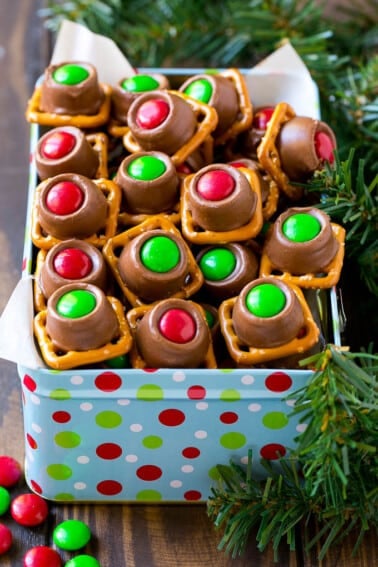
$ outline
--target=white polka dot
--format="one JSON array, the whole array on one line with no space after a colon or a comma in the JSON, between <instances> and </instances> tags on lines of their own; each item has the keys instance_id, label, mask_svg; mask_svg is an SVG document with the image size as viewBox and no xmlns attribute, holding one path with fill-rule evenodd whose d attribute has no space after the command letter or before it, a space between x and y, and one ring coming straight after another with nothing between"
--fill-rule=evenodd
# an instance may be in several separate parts
<instances>
[{"instance_id":1,"label":"white polka dot","mask_svg":"<svg viewBox=\"0 0 378 567\"><path fill-rule=\"evenodd\" d=\"M80 464L86 464L90 462L90 460L88 456L82 455L77 458L77 462Z\"/></svg>"},{"instance_id":2,"label":"white polka dot","mask_svg":"<svg viewBox=\"0 0 378 567\"><path fill-rule=\"evenodd\" d=\"M74 484L74 488L78 490L82 490L86 488L87 487L86 483L82 482L77 482L75 483Z\"/></svg>"},{"instance_id":3,"label":"white polka dot","mask_svg":"<svg viewBox=\"0 0 378 567\"><path fill-rule=\"evenodd\" d=\"M307 429L308 425L309 424L301 423L303 424L298 424L296 427L296 431L300 433L302 433Z\"/></svg>"},{"instance_id":4,"label":"white polka dot","mask_svg":"<svg viewBox=\"0 0 378 567\"><path fill-rule=\"evenodd\" d=\"M288 399L287 401L286 399L286 404L290 407L294 407L296 402L296 400L294 399Z\"/></svg>"},{"instance_id":5,"label":"white polka dot","mask_svg":"<svg viewBox=\"0 0 378 567\"><path fill-rule=\"evenodd\" d=\"M140 424L135 423L135 424L130 425L130 430L133 432L141 432L143 430L143 426Z\"/></svg>"},{"instance_id":6,"label":"white polka dot","mask_svg":"<svg viewBox=\"0 0 378 567\"><path fill-rule=\"evenodd\" d=\"M255 382L255 378L251 375L247 374L247 375L242 376L241 380L242 384L246 385L250 385L254 383Z\"/></svg>"},{"instance_id":7,"label":"white polka dot","mask_svg":"<svg viewBox=\"0 0 378 567\"><path fill-rule=\"evenodd\" d=\"M206 431L202 430L199 430L195 432L194 435L197 439L203 439L207 438L208 434Z\"/></svg>"},{"instance_id":8,"label":"white polka dot","mask_svg":"<svg viewBox=\"0 0 378 567\"><path fill-rule=\"evenodd\" d=\"M204 410L208 409L208 403L206 402L198 402L196 405L196 409L199 410Z\"/></svg>"},{"instance_id":9,"label":"white polka dot","mask_svg":"<svg viewBox=\"0 0 378 567\"><path fill-rule=\"evenodd\" d=\"M262 407L261 404L255 403L253 403L248 405L248 410L252 412L258 412L260 411Z\"/></svg>"},{"instance_id":10,"label":"white polka dot","mask_svg":"<svg viewBox=\"0 0 378 567\"><path fill-rule=\"evenodd\" d=\"M38 425L36 423L32 423L31 427L33 431L37 433L41 433L42 432L42 428Z\"/></svg>"},{"instance_id":11,"label":"white polka dot","mask_svg":"<svg viewBox=\"0 0 378 567\"><path fill-rule=\"evenodd\" d=\"M93 408L93 404L89 402L85 402L81 404L80 405L80 409L83 411L91 411Z\"/></svg>"},{"instance_id":12,"label":"white polka dot","mask_svg":"<svg viewBox=\"0 0 378 567\"><path fill-rule=\"evenodd\" d=\"M138 461L138 456L134 454L129 454L128 456L127 454L125 458L126 462L133 463Z\"/></svg>"},{"instance_id":13,"label":"white polka dot","mask_svg":"<svg viewBox=\"0 0 378 567\"><path fill-rule=\"evenodd\" d=\"M128 399L119 399L118 401L117 399L117 404L121 406L126 406L130 404L132 402Z\"/></svg>"},{"instance_id":14,"label":"white polka dot","mask_svg":"<svg viewBox=\"0 0 378 567\"><path fill-rule=\"evenodd\" d=\"M178 480L174 480L170 482L170 486L173 488L180 488L182 485L183 484L182 481Z\"/></svg>"},{"instance_id":15,"label":"white polka dot","mask_svg":"<svg viewBox=\"0 0 378 567\"><path fill-rule=\"evenodd\" d=\"M248 463L248 457L247 455L240 458L241 465L242 464L247 465Z\"/></svg>"},{"instance_id":16,"label":"white polka dot","mask_svg":"<svg viewBox=\"0 0 378 567\"><path fill-rule=\"evenodd\" d=\"M172 377L175 382L183 382L186 378L186 376L184 372L182 371L176 371L178 372L174 372Z\"/></svg>"},{"instance_id":17,"label":"white polka dot","mask_svg":"<svg viewBox=\"0 0 378 567\"><path fill-rule=\"evenodd\" d=\"M40 405L41 401L40 403L40 398L34 394L31 394L30 396L31 402L35 405Z\"/></svg>"},{"instance_id":18,"label":"white polka dot","mask_svg":"<svg viewBox=\"0 0 378 567\"><path fill-rule=\"evenodd\" d=\"M78 375L75 375L71 377L70 382L74 385L80 385L84 382L84 378L82 376Z\"/></svg>"},{"instance_id":19,"label":"white polka dot","mask_svg":"<svg viewBox=\"0 0 378 567\"><path fill-rule=\"evenodd\" d=\"M35 456L34 452L30 451L30 454L28 451L28 461L30 462L34 462L35 460Z\"/></svg>"},{"instance_id":20,"label":"white polka dot","mask_svg":"<svg viewBox=\"0 0 378 567\"><path fill-rule=\"evenodd\" d=\"M181 467L181 471L185 473L189 473L193 472L194 468L192 465L185 465Z\"/></svg>"}]
</instances>

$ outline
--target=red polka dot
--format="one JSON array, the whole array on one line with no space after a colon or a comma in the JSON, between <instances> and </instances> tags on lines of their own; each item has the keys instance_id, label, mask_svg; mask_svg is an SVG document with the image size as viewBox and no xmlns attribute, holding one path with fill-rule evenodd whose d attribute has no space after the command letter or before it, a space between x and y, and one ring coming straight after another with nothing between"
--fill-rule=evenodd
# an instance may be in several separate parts
<instances>
[{"instance_id":1,"label":"red polka dot","mask_svg":"<svg viewBox=\"0 0 378 567\"><path fill-rule=\"evenodd\" d=\"M145 465L143 466L138 468L136 472L137 476L142 480L147 481L154 481L159 479L162 475L162 471L160 467L153 465Z\"/></svg>"},{"instance_id":2,"label":"red polka dot","mask_svg":"<svg viewBox=\"0 0 378 567\"><path fill-rule=\"evenodd\" d=\"M158 369L156 368L146 368L148 367L142 369L142 370L147 373L152 373L157 372Z\"/></svg>"},{"instance_id":3,"label":"red polka dot","mask_svg":"<svg viewBox=\"0 0 378 567\"><path fill-rule=\"evenodd\" d=\"M27 264L27 259L25 258L23 258L22 263L22 271L25 271Z\"/></svg>"},{"instance_id":4,"label":"red polka dot","mask_svg":"<svg viewBox=\"0 0 378 567\"><path fill-rule=\"evenodd\" d=\"M202 495L199 491L193 490L189 490L184 493L184 496L185 500L190 501L197 501L201 499Z\"/></svg>"},{"instance_id":5,"label":"red polka dot","mask_svg":"<svg viewBox=\"0 0 378 567\"><path fill-rule=\"evenodd\" d=\"M65 411L57 411L52 414L52 418L55 422L60 423L66 423L70 421L71 420L71 416L69 412Z\"/></svg>"},{"instance_id":6,"label":"red polka dot","mask_svg":"<svg viewBox=\"0 0 378 567\"><path fill-rule=\"evenodd\" d=\"M274 392L282 392L288 390L292 384L292 380L290 376L284 372L278 371L271 374L266 378L265 382L266 388Z\"/></svg>"},{"instance_id":7,"label":"red polka dot","mask_svg":"<svg viewBox=\"0 0 378 567\"><path fill-rule=\"evenodd\" d=\"M23 383L26 388L30 391L33 392L36 390L37 386L37 385L33 378L30 376L26 374L23 379Z\"/></svg>"},{"instance_id":8,"label":"red polka dot","mask_svg":"<svg viewBox=\"0 0 378 567\"><path fill-rule=\"evenodd\" d=\"M97 491L101 494L109 496L115 495L119 494L122 490L123 488L122 484L117 481L113 480L103 480L97 484Z\"/></svg>"},{"instance_id":9,"label":"red polka dot","mask_svg":"<svg viewBox=\"0 0 378 567\"><path fill-rule=\"evenodd\" d=\"M200 453L200 451L198 448L194 447L187 447L182 450L182 454L185 458L192 459L199 457Z\"/></svg>"},{"instance_id":10,"label":"red polka dot","mask_svg":"<svg viewBox=\"0 0 378 567\"><path fill-rule=\"evenodd\" d=\"M284 446L280 444L276 443L272 443L264 446L260 449L260 454L262 458L269 460L276 460L280 458L285 456L286 452L286 450Z\"/></svg>"},{"instance_id":11,"label":"red polka dot","mask_svg":"<svg viewBox=\"0 0 378 567\"><path fill-rule=\"evenodd\" d=\"M98 375L95 380L95 386L100 390L106 392L111 392L116 390L120 388L122 384L122 380L120 376L115 373L110 371L106 371Z\"/></svg>"},{"instance_id":12,"label":"red polka dot","mask_svg":"<svg viewBox=\"0 0 378 567\"><path fill-rule=\"evenodd\" d=\"M206 389L202 386L198 385L194 385L190 387L189 387L187 391L187 394L188 398L193 399L204 399L206 396Z\"/></svg>"},{"instance_id":13,"label":"red polka dot","mask_svg":"<svg viewBox=\"0 0 378 567\"><path fill-rule=\"evenodd\" d=\"M159 420L163 425L168 426L172 426L172 427L181 425L185 420L185 414L181 410L175 409L168 409L162 411L159 415Z\"/></svg>"},{"instance_id":14,"label":"red polka dot","mask_svg":"<svg viewBox=\"0 0 378 567\"><path fill-rule=\"evenodd\" d=\"M27 441L29 445L32 449L37 449L38 447L38 445L34 438L28 433L27 432L26 437Z\"/></svg>"},{"instance_id":15,"label":"red polka dot","mask_svg":"<svg viewBox=\"0 0 378 567\"><path fill-rule=\"evenodd\" d=\"M32 480L31 479L30 484L33 490L39 494L43 494L41 493L43 492L41 487L36 481Z\"/></svg>"},{"instance_id":16,"label":"red polka dot","mask_svg":"<svg viewBox=\"0 0 378 567\"><path fill-rule=\"evenodd\" d=\"M118 444L112 443L103 443L96 448L96 452L97 456L103 459L107 459L110 460L119 458L122 454L122 449Z\"/></svg>"},{"instance_id":17,"label":"red polka dot","mask_svg":"<svg viewBox=\"0 0 378 567\"><path fill-rule=\"evenodd\" d=\"M229 424L236 423L234 422L238 421L239 417L236 413L232 412L225 412L221 414L219 418L222 423Z\"/></svg>"}]
</instances>

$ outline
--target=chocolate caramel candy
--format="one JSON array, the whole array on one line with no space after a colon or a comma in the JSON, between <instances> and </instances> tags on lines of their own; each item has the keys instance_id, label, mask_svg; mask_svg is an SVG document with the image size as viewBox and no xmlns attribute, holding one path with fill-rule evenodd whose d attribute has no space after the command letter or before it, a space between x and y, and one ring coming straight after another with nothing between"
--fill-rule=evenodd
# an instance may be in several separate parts
<instances>
[{"instance_id":1,"label":"chocolate caramel candy","mask_svg":"<svg viewBox=\"0 0 378 567\"><path fill-rule=\"evenodd\" d=\"M219 136L229 129L237 117L239 110L239 104L237 92L232 82L226 78L215 74L198 74L188 79L180 86L179 91L199 101L207 104L215 108L218 116L218 124L214 132L215 137Z\"/></svg>"},{"instance_id":2,"label":"chocolate caramel candy","mask_svg":"<svg viewBox=\"0 0 378 567\"><path fill-rule=\"evenodd\" d=\"M105 226L107 218L107 201L105 196L92 180L82 175L65 173L47 179L43 184L37 204L37 214L39 222L44 232L61 240L72 238L85 238L92 235Z\"/></svg>"},{"instance_id":3,"label":"chocolate caramel candy","mask_svg":"<svg viewBox=\"0 0 378 567\"><path fill-rule=\"evenodd\" d=\"M305 324L303 312L299 301L290 286L279 280L272 278L258 278L244 287L237 298L232 311L232 321L235 333L241 343L245 345L263 349L276 347L288 343L299 335Z\"/></svg>"},{"instance_id":4,"label":"chocolate caramel candy","mask_svg":"<svg viewBox=\"0 0 378 567\"><path fill-rule=\"evenodd\" d=\"M47 304L46 330L51 340L55 346L63 351L85 351L99 348L113 340L119 332L119 326L116 314L104 293L100 288L91 284L81 283L74 283L62 287L56 290L50 297Z\"/></svg>"},{"instance_id":5,"label":"chocolate caramel candy","mask_svg":"<svg viewBox=\"0 0 378 567\"><path fill-rule=\"evenodd\" d=\"M261 196L262 204L264 205L269 195L269 185L265 177L259 164L256 160L249 158L243 157L235 159L227 163L230 165L237 168L246 168L251 169L257 173L259 177L260 181L261 191Z\"/></svg>"},{"instance_id":6,"label":"chocolate caramel candy","mask_svg":"<svg viewBox=\"0 0 378 567\"><path fill-rule=\"evenodd\" d=\"M38 283L45 298L49 298L55 290L65 285L72 283L90 283L99 287L105 291L108 282L107 271L104 258L102 254L96 247L89 243L82 240L72 239L58 243L49 250L43 263L40 271Z\"/></svg>"},{"instance_id":7,"label":"chocolate caramel candy","mask_svg":"<svg viewBox=\"0 0 378 567\"><path fill-rule=\"evenodd\" d=\"M269 259L274 269L296 275L321 273L334 258L338 250L339 245L334 235L328 215L319 209L310 207L292 207L283 212L276 220L266 238L263 251Z\"/></svg>"},{"instance_id":8,"label":"chocolate caramel candy","mask_svg":"<svg viewBox=\"0 0 378 567\"><path fill-rule=\"evenodd\" d=\"M127 114L131 104L134 100L142 94L151 90L168 89L169 87L169 81L164 75L158 74L137 74L134 76L120 79L117 84L112 87L111 102L111 117L121 124L127 125Z\"/></svg>"},{"instance_id":9,"label":"chocolate caramel candy","mask_svg":"<svg viewBox=\"0 0 378 567\"><path fill-rule=\"evenodd\" d=\"M188 254L188 249L183 239L175 234L156 229L140 234L128 242L123 248L118 261L118 268L121 278L130 290L138 297L147 302L168 298L182 289L189 275L190 265Z\"/></svg>"},{"instance_id":10,"label":"chocolate caramel candy","mask_svg":"<svg viewBox=\"0 0 378 567\"><path fill-rule=\"evenodd\" d=\"M304 181L310 177L314 172L324 167L324 162L328 162L332 164L334 160L334 151L336 147L336 139L333 131L325 122L308 117L296 116L282 125L277 138L277 149L279 153L282 168L291 181Z\"/></svg>"},{"instance_id":11,"label":"chocolate caramel candy","mask_svg":"<svg viewBox=\"0 0 378 567\"><path fill-rule=\"evenodd\" d=\"M197 368L203 363L211 343L211 334L202 309L193 301L176 298L170 298L157 303L147 311L136 327L135 338L137 349L147 365L154 368Z\"/></svg>"},{"instance_id":12,"label":"chocolate caramel candy","mask_svg":"<svg viewBox=\"0 0 378 567\"><path fill-rule=\"evenodd\" d=\"M98 80L97 71L95 67L91 64L86 62L65 62L55 65L51 65L46 68L41 86L41 92L40 109L44 112L50 113L72 115L95 115L99 110L104 100L105 95Z\"/></svg>"},{"instance_id":13,"label":"chocolate caramel candy","mask_svg":"<svg viewBox=\"0 0 378 567\"><path fill-rule=\"evenodd\" d=\"M129 212L133 214L155 214L169 210L177 203L179 196L179 178L177 172L168 155L162 152L137 152L126 157L121 163L116 174L115 181L122 189L124 198L124 208Z\"/></svg>"},{"instance_id":14,"label":"chocolate caramel candy","mask_svg":"<svg viewBox=\"0 0 378 567\"><path fill-rule=\"evenodd\" d=\"M229 165L221 164L212 164L203 168L193 175L189 187L188 202L193 220L201 229L212 231L229 231L241 227L250 221L256 208L257 202L256 194L252 190L246 176L236 168Z\"/></svg>"},{"instance_id":15,"label":"chocolate caramel candy","mask_svg":"<svg viewBox=\"0 0 378 567\"><path fill-rule=\"evenodd\" d=\"M43 135L38 142L35 154L36 169L41 180L63 173L77 173L93 179L99 166L99 159L98 155L89 142L81 129L73 126L65 126L54 128Z\"/></svg>"},{"instance_id":16,"label":"chocolate caramel candy","mask_svg":"<svg viewBox=\"0 0 378 567\"><path fill-rule=\"evenodd\" d=\"M247 245L236 243L229 243L229 244L209 246L200 251L196 259L204 277L203 289L207 291L210 297L218 300L222 300L237 295L245 285L256 277L258 270L258 261L256 255Z\"/></svg>"},{"instance_id":17,"label":"chocolate caramel candy","mask_svg":"<svg viewBox=\"0 0 378 567\"><path fill-rule=\"evenodd\" d=\"M127 117L127 122L133 136L141 148L148 151L154 150L164 152L169 155L173 154L193 137L197 126L197 120L194 110L186 100L170 91L157 90L142 94L131 104Z\"/></svg>"},{"instance_id":18,"label":"chocolate caramel candy","mask_svg":"<svg viewBox=\"0 0 378 567\"><path fill-rule=\"evenodd\" d=\"M257 148L266 131L267 126L275 108L271 106L257 108L253 118L251 127L240 134L234 144L234 148L238 150L244 156L253 160L257 159Z\"/></svg>"}]
</instances>

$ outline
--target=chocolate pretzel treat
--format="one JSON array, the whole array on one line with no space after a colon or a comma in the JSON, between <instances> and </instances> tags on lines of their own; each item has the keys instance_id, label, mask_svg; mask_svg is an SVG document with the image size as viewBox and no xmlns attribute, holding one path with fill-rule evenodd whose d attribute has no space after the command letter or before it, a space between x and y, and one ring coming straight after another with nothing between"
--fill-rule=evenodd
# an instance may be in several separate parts
<instances>
[{"instance_id":1,"label":"chocolate pretzel treat","mask_svg":"<svg viewBox=\"0 0 378 567\"><path fill-rule=\"evenodd\" d=\"M179 192L179 178L176 170L169 156L162 152L136 152L126 157L121 163L114 180L122 189L124 200L122 209L131 215L146 214L156 214L178 208Z\"/></svg>"},{"instance_id":2,"label":"chocolate pretzel treat","mask_svg":"<svg viewBox=\"0 0 378 567\"><path fill-rule=\"evenodd\" d=\"M85 238L94 234L105 226L107 218L107 201L104 195L92 180L82 175L66 173L58 175L48 179L43 183L36 206L36 213L40 224L44 232L61 240L72 238Z\"/></svg>"},{"instance_id":3,"label":"chocolate pretzel treat","mask_svg":"<svg viewBox=\"0 0 378 567\"><path fill-rule=\"evenodd\" d=\"M253 160L257 160L257 148L265 134L267 126L273 114L274 110L274 106L268 106L264 107L260 107L255 110L251 126L240 134L237 138L231 141L231 144L233 151L242 156Z\"/></svg>"},{"instance_id":4,"label":"chocolate pretzel treat","mask_svg":"<svg viewBox=\"0 0 378 567\"><path fill-rule=\"evenodd\" d=\"M302 287L329 287L337 282L340 275L344 250L344 229L330 222L328 215L319 209L310 207L292 207L283 212L274 223L266 238L261 262L260 275L268 275L272 273L287 280L291 280Z\"/></svg>"},{"instance_id":5,"label":"chocolate pretzel treat","mask_svg":"<svg viewBox=\"0 0 378 567\"><path fill-rule=\"evenodd\" d=\"M183 183L182 204L182 232L189 241L201 244L212 244L216 242L229 242L233 240L247 240L257 235L262 227L261 181L256 172L248 169L238 169L227 164L218 163L207 166L194 174L186 177Z\"/></svg>"},{"instance_id":6,"label":"chocolate pretzel treat","mask_svg":"<svg viewBox=\"0 0 378 567\"><path fill-rule=\"evenodd\" d=\"M135 76L120 79L117 84L112 86L111 101L111 118L120 126L127 125L127 114L131 104L135 99L143 93L154 90L165 89L169 89L169 81L163 74L136 74Z\"/></svg>"},{"instance_id":7,"label":"chocolate pretzel treat","mask_svg":"<svg viewBox=\"0 0 378 567\"><path fill-rule=\"evenodd\" d=\"M203 277L195 261L190 249L178 231L173 226L168 231L161 228L152 228L146 231L138 229L139 234L125 242L117 263L117 268L126 296L132 305L148 303L173 296L188 297L199 290L203 282ZM104 250L105 255L108 249Z\"/></svg>"},{"instance_id":8,"label":"chocolate pretzel treat","mask_svg":"<svg viewBox=\"0 0 378 567\"><path fill-rule=\"evenodd\" d=\"M205 366L209 368L216 368L212 347L211 334L203 309L193 301L175 298L170 298L159 302L151 306L140 307L130 310L127 317L134 337L134 346L131 352L131 357L134 367L169 368L196 368Z\"/></svg>"},{"instance_id":9,"label":"chocolate pretzel treat","mask_svg":"<svg viewBox=\"0 0 378 567\"><path fill-rule=\"evenodd\" d=\"M215 139L224 143L226 139L233 137L239 132L247 128L251 122L252 118L252 107L242 75L235 69L230 69L223 72L215 73L207 73L195 75L186 80L179 88L180 91L193 98L214 107L218 116L218 124L213 134Z\"/></svg>"},{"instance_id":10,"label":"chocolate pretzel treat","mask_svg":"<svg viewBox=\"0 0 378 567\"><path fill-rule=\"evenodd\" d=\"M90 178L94 178L99 167L100 163L99 155L95 150L82 130L76 127L70 126L65 126L52 129L46 133L39 139L34 157L38 174L41 180L63 173L77 173Z\"/></svg>"},{"instance_id":11,"label":"chocolate pretzel treat","mask_svg":"<svg viewBox=\"0 0 378 567\"><path fill-rule=\"evenodd\" d=\"M256 364L306 351L317 342L319 335L319 330L312 317L311 312L300 289L274 278L259 278L251 282L244 287L238 296L224 301L220 307L220 320L222 333L231 357L239 364Z\"/></svg>"},{"instance_id":12,"label":"chocolate pretzel treat","mask_svg":"<svg viewBox=\"0 0 378 567\"><path fill-rule=\"evenodd\" d=\"M102 253L93 245L82 240L74 239L70 239L57 244L45 254L39 270L38 285L44 297L48 299L56 290L65 285L72 283L90 283L100 288L105 291L108 285L108 278L107 267Z\"/></svg>"},{"instance_id":13,"label":"chocolate pretzel treat","mask_svg":"<svg viewBox=\"0 0 378 567\"><path fill-rule=\"evenodd\" d=\"M105 296L104 292L95 285L84 283L75 283L66 285L56 290L50 297L47 303L47 308L36 315L34 319L34 329L44 360L50 367L62 370L95 363L126 354L131 349L132 339L129 327L125 318L122 305L116 298Z\"/></svg>"},{"instance_id":14,"label":"chocolate pretzel treat","mask_svg":"<svg viewBox=\"0 0 378 567\"><path fill-rule=\"evenodd\" d=\"M255 253L251 248L244 244L236 243L230 243L222 245L215 245L206 247L201 250L197 256L196 260L204 276L204 281L203 288L212 300L221 300L237 295L243 287L257 276L259 266L258 259Z\"/></svg>"},{"instance_id":15,"label":"chocolate pretzel treat","mask_svg":"<svg viewBox=\"0 0 378 567\"><path fill-rule=\"evenodd\" d=\"M150 151L159 151L169 154L175 166L181 164L199 148L204 144L212 142L211 134L216 127L218 120L216 111L208 105L195 100L177 91L169 91L161 90L148 92L141 95L131 104L127 117L128 127L127 131L123 138L124 145L129 152L135 152L143 150Z\"/></svg>"}]
</instances>

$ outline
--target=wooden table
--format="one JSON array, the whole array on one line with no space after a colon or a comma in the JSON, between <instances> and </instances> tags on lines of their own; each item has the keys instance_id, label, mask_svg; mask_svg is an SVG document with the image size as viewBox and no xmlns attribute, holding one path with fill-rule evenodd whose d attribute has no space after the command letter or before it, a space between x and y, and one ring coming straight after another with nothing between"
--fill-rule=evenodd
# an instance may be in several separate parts
<instances>
[{"instance_id":1,"label":"wooden table","mask_svg":"<svg viewBox=\"0 0 378 567\"><path fill-rule=\"evenodd\" d=\"M267 567L273 565L273 554L270 548L263 555L256 550L253 534L245 556L234 560L217 550L219 536L207 518L205 505L59 505L51 503L48 521L36 529L23 528L12 521L9 513L0 519L13 530L14 544L11 551L0 558L0 566L11 567L22 565L22 557L29 548L36 545L52 545L52 529L64 519L77 518L88 523L93 533L93 539L85 551L97 557L102 567L212 567L241 566ZM28 143L28 125L24 118L24 112L35 81L48 61L49 44L41 22L35 11L43 5L39 0L13 0L2 4L0 22L0 136L1 144L0 159L2 204L0 208L0 313L19 278L21 267L27 191L29 154ZM23 462L23 433L19 378L14 364L0 359L0 454L10 455ZM351 558L352 538L348 538L340 548L335 548L322 563L318 563L316 550L309 556L305 556L299 544L297 551L290 553L283 546L278 565L294 567L326 566L333 567L378 567L377 545L373 534L369 534L356 557ZM29 490L22 485L11 491L12 495ZM62 553L66 560L70 555Z\"/></svg>"}]
</instances>

